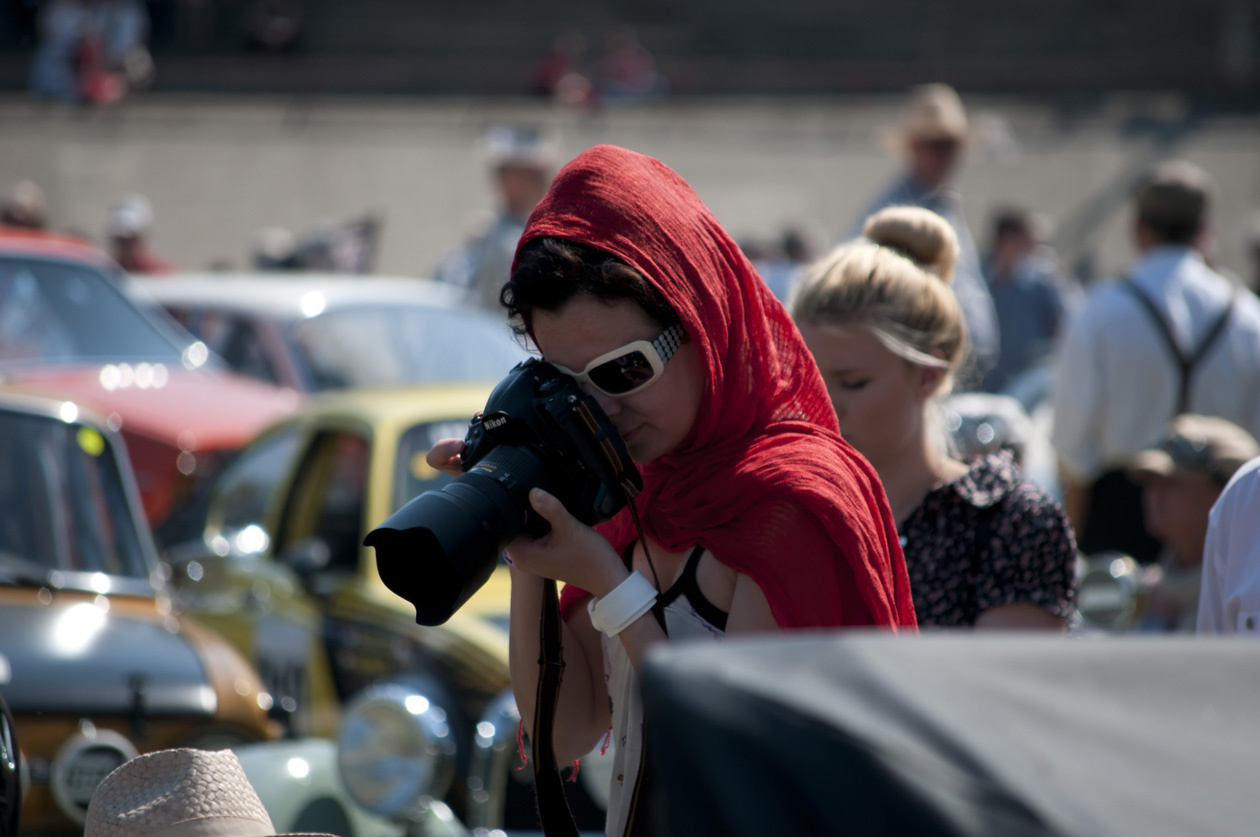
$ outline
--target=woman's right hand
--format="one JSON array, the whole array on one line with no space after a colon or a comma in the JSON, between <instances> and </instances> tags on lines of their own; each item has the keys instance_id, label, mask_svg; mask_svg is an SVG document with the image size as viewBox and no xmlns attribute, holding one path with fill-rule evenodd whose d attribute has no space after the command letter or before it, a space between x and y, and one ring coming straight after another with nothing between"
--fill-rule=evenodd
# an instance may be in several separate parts
<instances>
[{"instance_id":1,"label":"woman's right hand","mask_svg":"<svg viewBox=\"0 0 1260 837\"><path fill-rule=\"evenodd\" d=\"M452 438L439 440L426 455L427 464L437 470L454 477L459 477L462 473L462 455L465 445L463 439Z\"/></svg>"}]
</instances>

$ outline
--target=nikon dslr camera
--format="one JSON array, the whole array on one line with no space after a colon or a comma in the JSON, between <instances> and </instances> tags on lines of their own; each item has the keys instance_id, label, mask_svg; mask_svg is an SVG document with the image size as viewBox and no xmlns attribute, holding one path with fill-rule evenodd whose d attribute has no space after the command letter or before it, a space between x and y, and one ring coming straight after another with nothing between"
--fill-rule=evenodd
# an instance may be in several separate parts
<instances>
[{"instance_id":1,"label":"nikon dslr camera","mask_svg":"<svg viewBox=\"0 0 1260 837\"><path fill-rule=\"evenodd\" d=\"M492 392L482 413L471 421L462 456L464 473L441 490L429 491L412 500L367 536L364 543L375 548L380 578L390 590L415 604L420 625L441 625L489 579L506 544L522 533L539 538L550 530L549 524L528 504L529 491L537 486L556 496L576 519L590 526L611 518L642 488L641 478L614 426L593 398L584 393L573 379L541 360L531 359L514 367Z\"/></svg>"}]
</instances>

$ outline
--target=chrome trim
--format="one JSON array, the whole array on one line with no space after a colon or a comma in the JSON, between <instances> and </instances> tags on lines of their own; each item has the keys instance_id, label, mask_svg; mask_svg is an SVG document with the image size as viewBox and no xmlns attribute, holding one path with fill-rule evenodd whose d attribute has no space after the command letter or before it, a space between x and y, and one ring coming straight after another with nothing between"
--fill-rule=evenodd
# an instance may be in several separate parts
<instances>
[{"instance_id":1,"label":"chrome trim","mask_svg":"<svg viewBox=\"0 0 1260 837\"><path fill-rule=\"evenodd\" d=\"M120 734L111 730L99 730L90 722L82 721L79 731L66 740L53 760L50 772L50 785L55 801L62 812L80 825L85 823L88 804L95 789L110 772L138 755L138 751L130 741Z\"/></svg>"},{"instance_id":2,"label":"chrome trim","mask_svg":"<svg viewBox=\"0 0 1260 837\"><path fill-rule=\"evenodd\" d=\"M456 744L447 721L447 711L414 687L397 683L382 683L364 689L347 704L337 740L338 768L344 785L356 803L379 816L398 822L405 821L426 810L449 789L454 773ZM409 777L404 770L411 767L415 774Z\"/></svg>"},{"instance_id":3,"label":"chrome trim","mask_svg":"<svg viewBox=\"0 0 1260 837\"><path fill-rule=\"evenodd\" d=\"M466 816L468 828L498 828L503 825L508 776L524 783L532 783L534 773L529 769L516 770L512 762L517 757L517 739L521 719L513 693L508 689L491 701L475 728L467 778L468 796Z\"/></svg>"}]
</instances>

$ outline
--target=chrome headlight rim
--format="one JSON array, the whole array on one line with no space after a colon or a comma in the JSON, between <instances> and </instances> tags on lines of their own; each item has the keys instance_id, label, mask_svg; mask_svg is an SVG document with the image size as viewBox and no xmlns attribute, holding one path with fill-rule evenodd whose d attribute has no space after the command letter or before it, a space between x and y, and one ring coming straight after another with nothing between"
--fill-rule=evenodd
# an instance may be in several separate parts
<instances>
[{"instance_id":1,"label":"chrome headlight rim","mask_svg":"<svg viewBox=\"0 0 1260 837\"><path fill-rule=\"evenodd\" d=\"M1077 609L1089 626L1106 631L1122 631L1130 627L1137 615L1139 593L1141 588L1140 567L1132 557L1120 552L1108 550L1085 556L1078 577ZM1099 612L1115 611L1104 618L1099 618Z\"/></svg>"},{"instance_id":2,"label":"chrome headlight rim","mask_svg":"<svg viewBox=\"0 0 1260 837\"><path fill-rule=\"evenodd\" d=\"M467 778L468 796L466 818L470 827L492 828L501 826L504 818L504 806L509 778L524 783L532 783L533 771L512 769L511 762L516 756L518 732L520 728L521 719L512 689L507 689L491 700L475 727Z\"/></svg>"},{"instance_id":3,"label":"chrome headlight rim","mask_svg":"<svg viewBox=\"0 0 1260 837\"><path fill-rule=\"evenodd\" d=\"M456 743L449 725L446 709L417 687L391 681L366 688L347 703L337 739L338 768L343 785L358 805L375 814L394 821L406 821L415 811L424 809L430 800L440 798L448 791L454 776Z\"/></svg>"},{"instance_id":4,"label":"chrome headlight rim","mask_svg":"<svg viewBox=\"0 0 1260 837\"><path fill-rule=\"evenodd\" d=\"M92 785L91 791L114 769L138 756L139 752L129 739L117 732L106 729L98 729L93 725L84 723L77 732L66 740L56 754L51 765L49 781L51 791L58 808L73 821L80 825L85 824L91 792L85 793L86 788L76 786L77 772L83 769L82 761L94 751L116 763L107 770L97 769L98 778Z\"/></svg>"}]
</instances>

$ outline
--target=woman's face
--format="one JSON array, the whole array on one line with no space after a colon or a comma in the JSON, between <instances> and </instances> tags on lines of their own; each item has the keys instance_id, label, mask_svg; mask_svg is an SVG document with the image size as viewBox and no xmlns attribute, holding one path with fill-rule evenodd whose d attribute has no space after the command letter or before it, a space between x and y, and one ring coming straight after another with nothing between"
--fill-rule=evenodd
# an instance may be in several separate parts
<instances>
[{"instance_id":1,"label":"woman's face","mask_svg":"<svg viewBox=\"0 0 1260 837\"><path fill-rule=\"evenodd\" d=\"M821 372L838 418L842 434L878 470L896 462L901 455L922 444L925 404L938 374L907 362L888 349L865 327L855 327L833 330L802 323L800 331Z\"/></svg>"},{"instance_id":2,"label":"woman's face","mask_svg":"<svg viewBox=\"0 0 1260 837\"><path fill-rule=\"evenodd\" d=\"M598 401L624 440L631 457L636 463L648 463L676 449L688 435L698 414L705 387L705 376L700 357L693 342L683 344L666 364L660 376L648 386L625 397L613 398L586 384L583 388ZM628 301L607 303L586 295L578 295L555 312L535 311L532 324L533 336L545 359L573 370L583 370L591 360L637 340L654 340L664 330L636 304Z\"/></svg>"}]
</instances>

